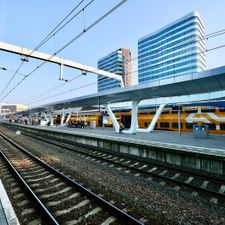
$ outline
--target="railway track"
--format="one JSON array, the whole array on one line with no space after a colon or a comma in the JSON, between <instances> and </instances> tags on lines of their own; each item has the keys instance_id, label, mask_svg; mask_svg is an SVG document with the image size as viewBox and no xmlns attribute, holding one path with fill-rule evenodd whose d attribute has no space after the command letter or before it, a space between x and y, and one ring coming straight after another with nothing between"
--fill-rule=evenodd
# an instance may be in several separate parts
<instances>
[{"instance_id":1,"label":"railway track","mask_svg":"<svg viewBox=\"0 0 225 225\"><path fill-rule=\"evenodd\" d=\"M36 157L1 133L0 132L1 144L1 164L10 168L23 190L26 189L26 192L31 202L35 207L35 211L37 215L43 215L43 218L34 218L35 222L32 224L63 224L67 225L80 224L99 224L103 225L132 224L144 224L142 223L125 212L116 207L81 185L53 168ZM22 202L20 207L23 208ZM23 223L27 225L29 223Z\"/></svg>"},{"instance_id":2,"label":"railway track","mask_svg":"<svg viewBox=\"0 0 225 225\"><path fill-rule=\"evenodd\" d=\"M0 157L0 177L4 184L4 186L7 191L11 201L14 207L14 210L16 210L17 217L18 217L21 224L32 225L40 225L44 224L44 215L42 215L41 210L38 209L37 205L34 205L34 203L31 198L32 198L25 190L23 186L20 181L16 178L14 174L10 168L2 157Z\"/></svg>"},{"instance_id":3,"label":"railway track","mask_svg":"<svg viewBox=\"0 0 225 225\"><path fill-rule=\"evenodd\" d=\"M210 202L215 203L219 202L224 203L225 201L225 178L220 176L215 176L213 175L200 173L200 171L188 171L182 168L176 167L169 165L164 165L160 163L150 160L146 160L123 154L101 149L94 149L93 147L89 147L66 140L58 139L50 137L24 132L22 133L40 141L60 147L67 150L72 151L76 154L82 156L91 161L95 161L99 163L106 164L110 167L114 167L118 170L124 170L125 173L132 173L136 176L145 176L147 180L158 179L161 185L166 185L166 183L172 184L176 190L180 190L182 188L190 188L191 193L194 197L200 194L207 195Z\"/></svg>"}]
</instances>

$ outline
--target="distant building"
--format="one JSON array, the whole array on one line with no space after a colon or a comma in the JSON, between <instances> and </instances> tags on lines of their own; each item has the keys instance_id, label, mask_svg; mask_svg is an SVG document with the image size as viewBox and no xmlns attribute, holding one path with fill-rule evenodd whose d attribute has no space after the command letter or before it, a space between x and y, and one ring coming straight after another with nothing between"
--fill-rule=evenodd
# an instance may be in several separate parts
<instances>
[{"instance_id":1,"label":"distant building","mask_svg":"<svg viewBox=\"0 0 225 225\"><path fill-rule=\"evenodd\" d=\"M0 106L0 114L1 116L4 115L17 112L24 110L27 110L28 107L24 105L18 104L13 104L1 103Z\"/></svg>"},{"instance_id":2,"label":"distant building","mask_svg":"<svg viewBox=\"0 0 225 225\"><path fill-rule=\"evenodd\" d=\"M138 79L139 83L144 83L160 79L177 76L188 73L199 72L205 69L205 56L204 52L205 48L205 41L203 40L204 34L204 26L202 20L197 12L193 12L173 22L157 31L146 36L138 40Z\"/></svg>"},{"instance_id":3,"label":"distant building","mask_svg":"<svg viewBox=\"0 0 225 225\"><path fill-rule=\"evenodd\" d=\"M117 50L100 59L98 62L98 68L103 70L117 74L122 76L124 82L124 86L131 86L132 84L131 54L129 49L127 49L121 48ZM114 79L101 76L98 76L98 91L108 90L113 88L120 87L119 81L118 81Z\"/></svg>"}]
</instances>

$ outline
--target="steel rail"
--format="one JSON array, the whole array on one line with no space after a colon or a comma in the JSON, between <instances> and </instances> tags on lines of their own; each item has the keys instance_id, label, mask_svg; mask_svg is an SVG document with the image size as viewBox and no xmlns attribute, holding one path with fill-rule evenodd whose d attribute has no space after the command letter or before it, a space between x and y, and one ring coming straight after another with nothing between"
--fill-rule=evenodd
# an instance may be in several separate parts
<instances>
[{"instance_id":1,"label":"steel rail","mask_svg":"<svg viewBox=\"0 0 225 225\"><path fill-rule=\"evenodd\" d=\"M140 221L126 213L120 209L105 200L81 185L70 178L66 176L60 172L36 157L35 156L13 141L0 132L0 136L1 136L11 144L30 157L37 162L57 175L71 185L76 187L79 191L93 200L98 204L104 207L105 208L120 220L124 222L124 224L133 225L144 225Z\"/></svg>"},{"instance_id":2,"label":"steel rail","mask_svg":"<svg viewBox=\"0 0 225 225\"><path fill-rule=\"evenodd\" d=\"M59 224L56 220L51 214L41 201L36 195L25 181L18 172L15 168L10 162L3 152L0 149L0 153L5 161L7 162L7 164L9 167L13 172L16 177L19 181L29 194L37 206L41 211L41 212L44 216L47 223L51 225L59 225Z\"/></svg>"},{"instance_id":3,"label":"steel rail","mask_svg":"<svg viewBox=\"0 0 225 225\"><path fill-rule=\"evenodd\" d=\"M171 178L163 175L157 174L150 172L137 168L132 167L128 165L125 165L121 163L117 162L115 162L109 159L105 159L100 156L94 156L93 154L81 151L82 150L75 150L63 144L56 143L52 142L50 143L49 140L56 141L62 141L62 139L56 138L48 137L39 134L35 134L35 137L27 133L23 133L26 135L39 140L43 142L43 139L37 137L39 136L48 139L48 143L55 145L56 146L64 148L71 151L75 151L83 154L89 156L109 162L126 168L129 169L149 175L150 175L157 178L164 179L170 182L176 183L180 185L189 187L193 189L197 189L201 191L221 198L225 198L225 194L215 191L210 189L204 188L200 186L174 179ZM196 176L201 178L210 179L219 182L224 181L224 180L217 177L208 177L205 175L200 175L190 171L185 171L181 169L177 168L175 168L165 165L157 164L155 161L154 163L140 160L139 159L135 161L154 164L156 166L163 168L168 169L179 172L185 173L185 175L189 175ZM94 147L90 146L86 146L83 144L78 144L68 140L64 140L63 139L64 143L75 145L92 149ZM102 152L105 152L110 154L119 156L134 160L134 158L123 154L120 154L103 150Z\"/></svg>"}]
</instances>

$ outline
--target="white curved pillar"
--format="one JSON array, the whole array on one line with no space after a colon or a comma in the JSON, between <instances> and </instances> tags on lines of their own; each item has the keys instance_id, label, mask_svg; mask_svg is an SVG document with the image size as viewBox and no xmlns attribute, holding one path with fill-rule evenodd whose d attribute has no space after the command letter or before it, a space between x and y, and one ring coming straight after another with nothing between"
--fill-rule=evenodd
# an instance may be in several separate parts
<instances>
[{"instance_id":1,"label":"white curved pillar","mask_svg":"<svg viewBox=\"0 0 225 225\"><path fill-rule=\"evenodd\" d=\"M109 115L112 121L113 125L113 127L114 127L116 132L119 133L119 124L117 120L116 119L116 118L109 105L107 105L109 104L105 105L105 109L106 108Z\"/></svg>"},{"instance_id":2,"label":"white curved pillar","mask_svg":"<svg viewBox=\"0 0 225 225\"><path fill-rule=\"evenodd\" d=\"M137 101L132 101L132 105L131 118L131 125L129 130L124 130L123 133L131 134L135 134L137 132L138 120L138 106L140 101L139 100Z\"/></svg>"},{"instance_id":3,"label":"white curved pillar","mask_svg":"<svg viewBox=\"0 0 225 225\"><path fill-rule=\"evenodd\" d=\"M152 121L151 122L148 128L147 129L143 129L139 128L136 130L139 132L152 132L154 129L156 122L157 124L158 119L161 114L162 111L166 104L160 104L160 105L155 114Z\"/></svg>"}]
</instances>

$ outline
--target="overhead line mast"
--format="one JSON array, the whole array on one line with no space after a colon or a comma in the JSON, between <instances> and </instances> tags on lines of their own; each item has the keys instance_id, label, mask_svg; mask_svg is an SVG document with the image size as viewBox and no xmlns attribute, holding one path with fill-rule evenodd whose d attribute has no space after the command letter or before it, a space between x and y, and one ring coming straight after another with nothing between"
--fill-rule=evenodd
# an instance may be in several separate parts
<instances>
[{"instance_id":1,"label":"overhead line mast","mask_svg":"<svg viewBox=\"0 0 225 225\"><path fill-rule=\"evenodd\" d=\"M115 79L120 81L121 85L121 87L124 87L122 76L112 73L92 67L91 67L87 65L78 63L73 61L58 57L53 55L53 56L48 54L37 51L34 51L26 48L22 48L22 47L9 44L8 43L0 42L0 50L16 54L18 54L22 56L33 58L41 60L46 61L60 65L61 70L60 73L60 78L62 78L62 72L63 66L66 66L72 68L77 69L82 71L82 73L88 72L92 73Z\"/></svg>"}]
</instances>

